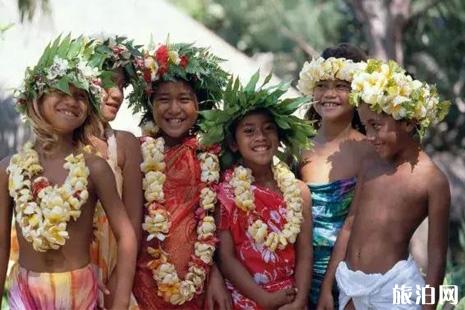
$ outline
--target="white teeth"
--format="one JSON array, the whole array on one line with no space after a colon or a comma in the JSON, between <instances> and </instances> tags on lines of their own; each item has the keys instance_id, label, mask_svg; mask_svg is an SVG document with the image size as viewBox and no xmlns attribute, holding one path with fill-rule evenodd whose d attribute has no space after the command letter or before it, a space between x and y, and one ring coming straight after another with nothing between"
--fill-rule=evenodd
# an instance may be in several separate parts
<instances>
[{"instance_id":1,"label":"white teeth","mask_svg":"<svg viewBox=\"0 0 465 310\"><path fill-rule=\"evenodd\" d=\"M180 119L169 119L168 122L176 124L179 124L183 121Z\"/></svg>"},{"instance_id":2,"label":"white teeth","mask_svg":"<svg viewBox=\"0 0 465 310\"><path fill-rule=\"evenodd\" d=\"M327 102L322 104L324 105L322 106L327 107L335 107L339 105L334 103L329 103Z\"/></svg>"},{"instance_id":3,"label":"white teeth","mask_svg":"<svg viewBox=\"0 0 465 310\"><path fill-rule=\"evenodd\" d=\"M252 150L257 151L264 151L268 150L268 147L262 146L258 146L260 147L256 147Z\"/></svg>"},{"instance_id":4,"label":"white teeth","mask_svg":"<svg viewBox=\"0 0 465 310\"><path fill-rule=\"evenodd\" d=\"M69 111L64 110L61 112L67 116L75 117L76 115L73 113Z\"/></svg>"}]
</instances>

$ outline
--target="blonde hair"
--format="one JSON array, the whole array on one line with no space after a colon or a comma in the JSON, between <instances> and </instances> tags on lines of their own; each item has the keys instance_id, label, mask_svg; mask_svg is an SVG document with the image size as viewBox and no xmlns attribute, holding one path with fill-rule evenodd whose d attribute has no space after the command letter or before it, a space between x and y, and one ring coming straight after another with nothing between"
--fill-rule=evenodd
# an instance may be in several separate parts
<instances>
[{"instance_id":1,"label":"blonde hair","mask_svg":"<svg viewBox=\"0 0 465 310\"><path fill-rule=\"evenodd\" d=\"M47 94L46 93L39 96L41 97L26 104L26 114L31 124L32 129L37 138L42 144L44 151L47 152L51 151L52 147L58 142L58 135L54 133L54 129L46 120L41 113L39 107L42 103L44 98ZM73 142L79 147L91 144L90 137L97 135L101 132L101 127L99 117L89 102L89 97L88 100L88 113L85 122L78 128L73 131Z\"/></svg>"}]
</instances>

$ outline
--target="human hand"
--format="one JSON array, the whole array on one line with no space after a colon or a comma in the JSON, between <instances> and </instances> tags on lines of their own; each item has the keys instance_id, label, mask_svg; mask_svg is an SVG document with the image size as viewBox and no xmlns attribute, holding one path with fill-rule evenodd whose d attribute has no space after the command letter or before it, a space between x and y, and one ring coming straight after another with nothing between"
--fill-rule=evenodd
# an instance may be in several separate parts
<instances>
[{"instance_id":1,"label":"human hand","mask_svg":"<svg viewBox=\"0 0 465 310\"><path fill-rule=\"evenodd\" d=\"M304 303L295 301L294 302L287 304L284 305L278 308L280 309L277 310L303 310L307 309L307 306L305 302Z\"/></svg>"},{"instance_id":2,"label":"human hand","mask_svg":"<svg viewBox=\"0 0 465 310\"><path fill-rule=\"evenodd\" d=\"M206 305L208 310L218 309L221 310L232 310L232 301L231 296L225 285L224 279L218 269L213 265L211 272L209 281L206 293Z\"/></svg>"},{"instance_id":3,"label":"human hand","mask_svg":"<svg viewBox=\"0 0 465 310\"><path fill-rule=\"evenodd\" d=\"M327 292L323 290L321 290L320 295L317 306L317 310L333 310L334 308L334 302L333 297L331 291Z\"/></svg>"},{"instance_id":4,"label":"human hand","mask_svg":"<svg viewBox=\"0 0 465 310\"><path fill-rule=\"evenodd\" d=\"M297 293L296 289L294 287L290 288L284 289L271 293L267 293L264 297L263 300L258 302L264 309L277 309L282 306L293 302L295 298Z\"/></svg>"}]
</instances>

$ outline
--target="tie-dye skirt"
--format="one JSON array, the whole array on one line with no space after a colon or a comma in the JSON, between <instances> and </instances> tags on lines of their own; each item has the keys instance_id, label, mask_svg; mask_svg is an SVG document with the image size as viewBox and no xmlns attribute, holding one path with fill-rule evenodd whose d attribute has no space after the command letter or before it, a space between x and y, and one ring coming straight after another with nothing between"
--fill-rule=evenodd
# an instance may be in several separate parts
<instances>
[{"instance_id":1,"label":"tie-dye skirt","mask_svg":"<svg viewBox=\"0 0 465 310\"><path fill-rule=\"evenodd\" d=\"M69 310L73 309L86 310L96 308L97 294L97 282L94 268L89 265L80 269L74 270L68 272L50 273L42 273L29 271L16 264L9 276L9 282L8 301L10 309L15 310L33 310L38 309L45 310L64 309Z\"/></svg>"}]
</instances>

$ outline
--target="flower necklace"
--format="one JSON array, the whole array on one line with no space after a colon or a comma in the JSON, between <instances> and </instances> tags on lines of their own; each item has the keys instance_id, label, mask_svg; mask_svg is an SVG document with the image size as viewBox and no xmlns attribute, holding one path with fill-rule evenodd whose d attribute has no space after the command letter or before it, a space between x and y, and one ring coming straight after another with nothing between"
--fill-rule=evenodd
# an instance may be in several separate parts
<instances>
[{"instance_id":1,"label":"flower necklace","mask_svg":"<svg viewBox=\"0 0 465 310\"><path fill-rule=\"evenodd\" d=\"M248 232L257 244L262 244L270 250L274 252L277 248L282 250L290 243L294 244L300 231L300 226L303 220L301 192L297 180L294 175L284 163L281 162L272 167L273 174L279 188L283 194L284 199L286 203L286 223L282 231L268 231L268 225L260 219L258 214L255 210L254 197L253 192L251 187L254 180L251 170L242 166L237 166L234 170L230 183L234 191L236 206L247 213L251 212L254 219L252 224L248 228Z\"/></svg>"},{"instance_id":2,"label":"flower necklace","mask_svg":"<svg viewBox=\"0 0 465 310\"><path fill-rule=\"evenodd\" d=\"M154 259L147 264L151 270L158 289L157 293L167 302L176 305L180 305L192 299L195 294L201 294L208 270L208 266L212 264L216 240L214 235L216 230L215 221L212 215L216 200L216 193L213 185L219 181L219 160L214 151L199 153L197 157L200 161L201 175L201 180L206 186L200 191L200 203L195 213L198 218L197 229L197 240L194 246L194 254L189 264L188 271L184 280L180 280L174 265L169 260L169 254L162 249L162 243L168 237L171 225L171 216L164 205L164 197L163 186L166 179L164 172L166 165L164 161L164 154L165 150L163 138L144 137L142 145L143 162L140 167L144 174L143 187L147 211L142 227L148 233L147 242L155 238L159 240L157 248L148 247L147 251Z\"/></svg>"},{"instance_id":3,"label":"flower necklace","mask_svg":"<svg viewBox=\"0 0 465 310\"><path fill-rule=\"evenodd\" d=\"M23 151L12 156L7 170L9 174L9 193L15 202L16 220L20 227L24 238L33 245L34 250L44 252L50 249L58 249L64 245L69 236L67 229L67 224L71 218L75 221L81 216L81 207L87 200L89 195L87 189L89 170L86 166L83 154L75 155L71 154L66 157L64 167L70 172L62 186L51 186L46 177L37 177L34 181L32 178L42 172L44 168L40 165L38 153L33 148L33 144L29 142L24 145Z\"/></svg>"}]
</instances>

